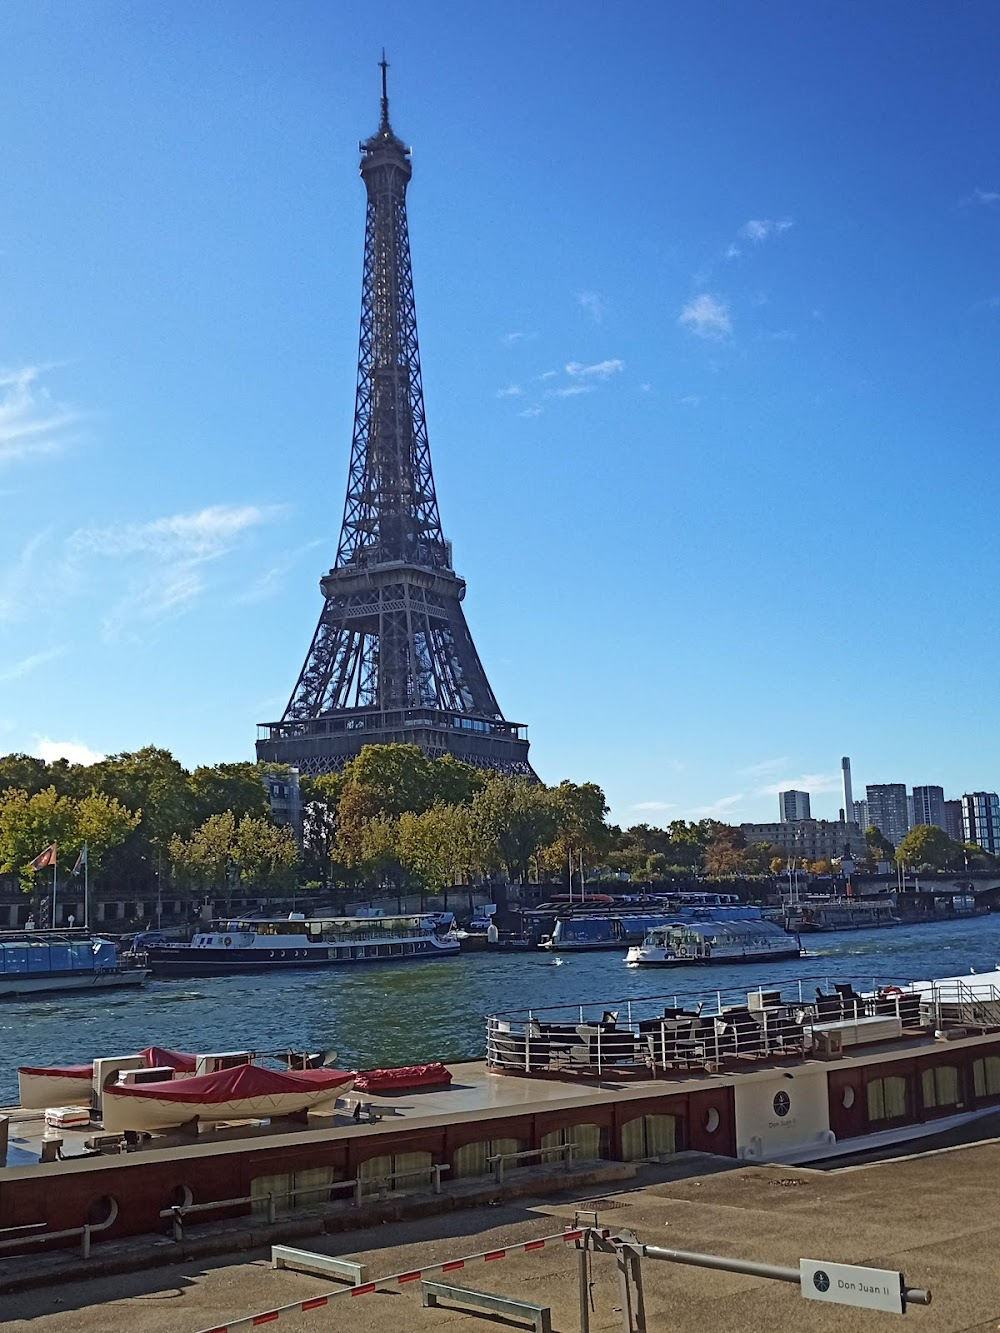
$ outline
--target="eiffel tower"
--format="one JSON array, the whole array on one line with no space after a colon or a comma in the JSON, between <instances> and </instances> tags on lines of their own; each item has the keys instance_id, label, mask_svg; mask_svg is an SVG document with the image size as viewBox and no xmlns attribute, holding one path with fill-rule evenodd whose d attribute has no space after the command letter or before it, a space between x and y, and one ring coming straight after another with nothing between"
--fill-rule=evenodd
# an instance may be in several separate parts
<instances>
[{"instance_id":1,"label":"eiffel tower","mask_svg":"<svg viewBox=\"0 0 1000 1333\"><path fill-rule=\"evenodd\" d=\"M450 754L474 766L532 776L525 726L505 720L476 651L461 605L467 585L453 570L451 545L443 536L433 478L425 416L406 210L406 190L412 174L409 151L390 126L384 54L380 124L375 134L359 145L367 205L356 407L346 503L335 565L319 582L325 602L303 667L280 722L259 724L256 749L258 760L287 763L310 775L337 770L366 744L414 743L432 758Z\"/></svg>"}]
</instances>

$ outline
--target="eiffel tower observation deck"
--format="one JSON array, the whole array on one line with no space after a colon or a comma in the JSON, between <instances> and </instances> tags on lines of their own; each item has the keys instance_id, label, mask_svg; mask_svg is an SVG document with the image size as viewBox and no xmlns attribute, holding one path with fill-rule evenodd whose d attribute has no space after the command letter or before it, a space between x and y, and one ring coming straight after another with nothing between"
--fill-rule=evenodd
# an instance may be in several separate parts
<instances>
[{"instance_id":1,"label":"eiffel tower observation deck","mask_svg":"<svg viewBox=\"0 0 1000 1333\"><path fill-rule=\"evenodd\" d=\"M505 720L480 661L461 607L467 585L452 569L451 545L443 536L432 471L424 407L406 208L406 190L412 174L410 152L391 127L383 56L381 118L377 133L359 145L367 206L356 406L346 502L335 565L319 582L325 602L303 667L280 722L258 724L257 759L287 763L310 775L337 770L366 744L413 743L433 758L449 754L475 766L531 776L525 726Z\"/></svg>"}]
</instances>

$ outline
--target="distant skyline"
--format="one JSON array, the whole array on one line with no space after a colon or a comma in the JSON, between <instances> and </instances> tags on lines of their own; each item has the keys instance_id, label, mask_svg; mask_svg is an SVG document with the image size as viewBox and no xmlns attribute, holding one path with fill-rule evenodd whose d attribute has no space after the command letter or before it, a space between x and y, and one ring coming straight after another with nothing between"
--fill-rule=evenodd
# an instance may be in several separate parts
<instances>
[{"instance_id":1,"label":"distant skyline","mask_svg":"<svg viewBox=\"0 0 1000 1333\"><path fill-rule=\"evenodd\" d=\"M376 128L380 48L387 47L393 127L414 149L409 215L430 440L445 535L452 540L471 630L505 716L528 725L538 775L600 782L619 824L712 816L735 822L773 819L778 790L810 791L813 816L834 819L842 801L840 756L851 755L856 796L870 783L941 784L949 797L999 787L1000 713L993 704L1000 635L992 611L1000 421L1000 92L994 72L996 8L976 0L956 10L914 0L851 8L831 3L575 6L571 25L562 7L323 3L141 6L10 0L1 19L0 92L5 161L0 195L0 749L79 758L161 743L188 765L252 757L256 723L281 715L322 605L317 579L333 563L344 498L353 411L364 216L356 143Z\"/></svg>"}]
</instances>

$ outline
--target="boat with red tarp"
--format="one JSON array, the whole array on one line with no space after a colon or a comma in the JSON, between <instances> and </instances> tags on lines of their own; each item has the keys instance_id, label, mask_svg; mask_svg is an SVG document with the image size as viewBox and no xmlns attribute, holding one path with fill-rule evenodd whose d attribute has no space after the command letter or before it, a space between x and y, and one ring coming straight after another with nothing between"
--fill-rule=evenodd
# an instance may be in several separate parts
<instances>
[{"instance_id":1,"label":"boat with red tarp","mask_svg":"<svg viewBox=\"0 0 1000 1333\"><path fill-rule=\"evenodd\" d=\"M85 1105L91 1103L94 1087L94 1067L92 1063L64 1066L21 1066L18 1070L20 1104L27 1108L42 1109L59 1105ZM153 1045L137 1054L146 1069L172 1069L178 1078L196 1073L196 1056Z\"/></svg>"},{"instance_id":2,"label":"boat with red tarp","mask_svg":"<svg viewBox=\"0 0 1000 1333\"><path fill-rule=\"evenodd\" d=\"M103 1092L103 1121L106 1132L133 1130L164 1130L196 1121L207 1123L250 1119L265 1120L320 1109L332 1110L339 1096L350 1089L354 1081L353 1073L329 1069L315 1069L278 1072L250 1063L205 1075L153 1083L108 1085Z\"/></svg>"}]
</instances>

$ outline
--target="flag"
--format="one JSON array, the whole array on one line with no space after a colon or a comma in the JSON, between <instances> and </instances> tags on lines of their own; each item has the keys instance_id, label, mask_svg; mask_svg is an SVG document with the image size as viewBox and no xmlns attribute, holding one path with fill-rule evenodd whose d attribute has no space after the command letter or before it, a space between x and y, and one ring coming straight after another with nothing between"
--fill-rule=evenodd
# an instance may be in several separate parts
<instances>
[{"instance_id":1,"label":"flag","mask_svg":"<svg viewBox=\"0 0 1000 1333\"><path fill-rule=\"evenodd\" d=\"M82 848L77 859L72 871L72 875L76 876L82 868L88 865L88 850L86 842Z\"/></svg>"},{"instance_id":2,"label":"flag","mask_svg":"<svg viewBox=\"0 0 1000 1333\"><path fill-rule=\"evenodd\" d=\"M30 863L32 868L37 871L44 869L55 864L57 859L57 844L54 842L45 849Z\"/></svg>"}]
</instances>

